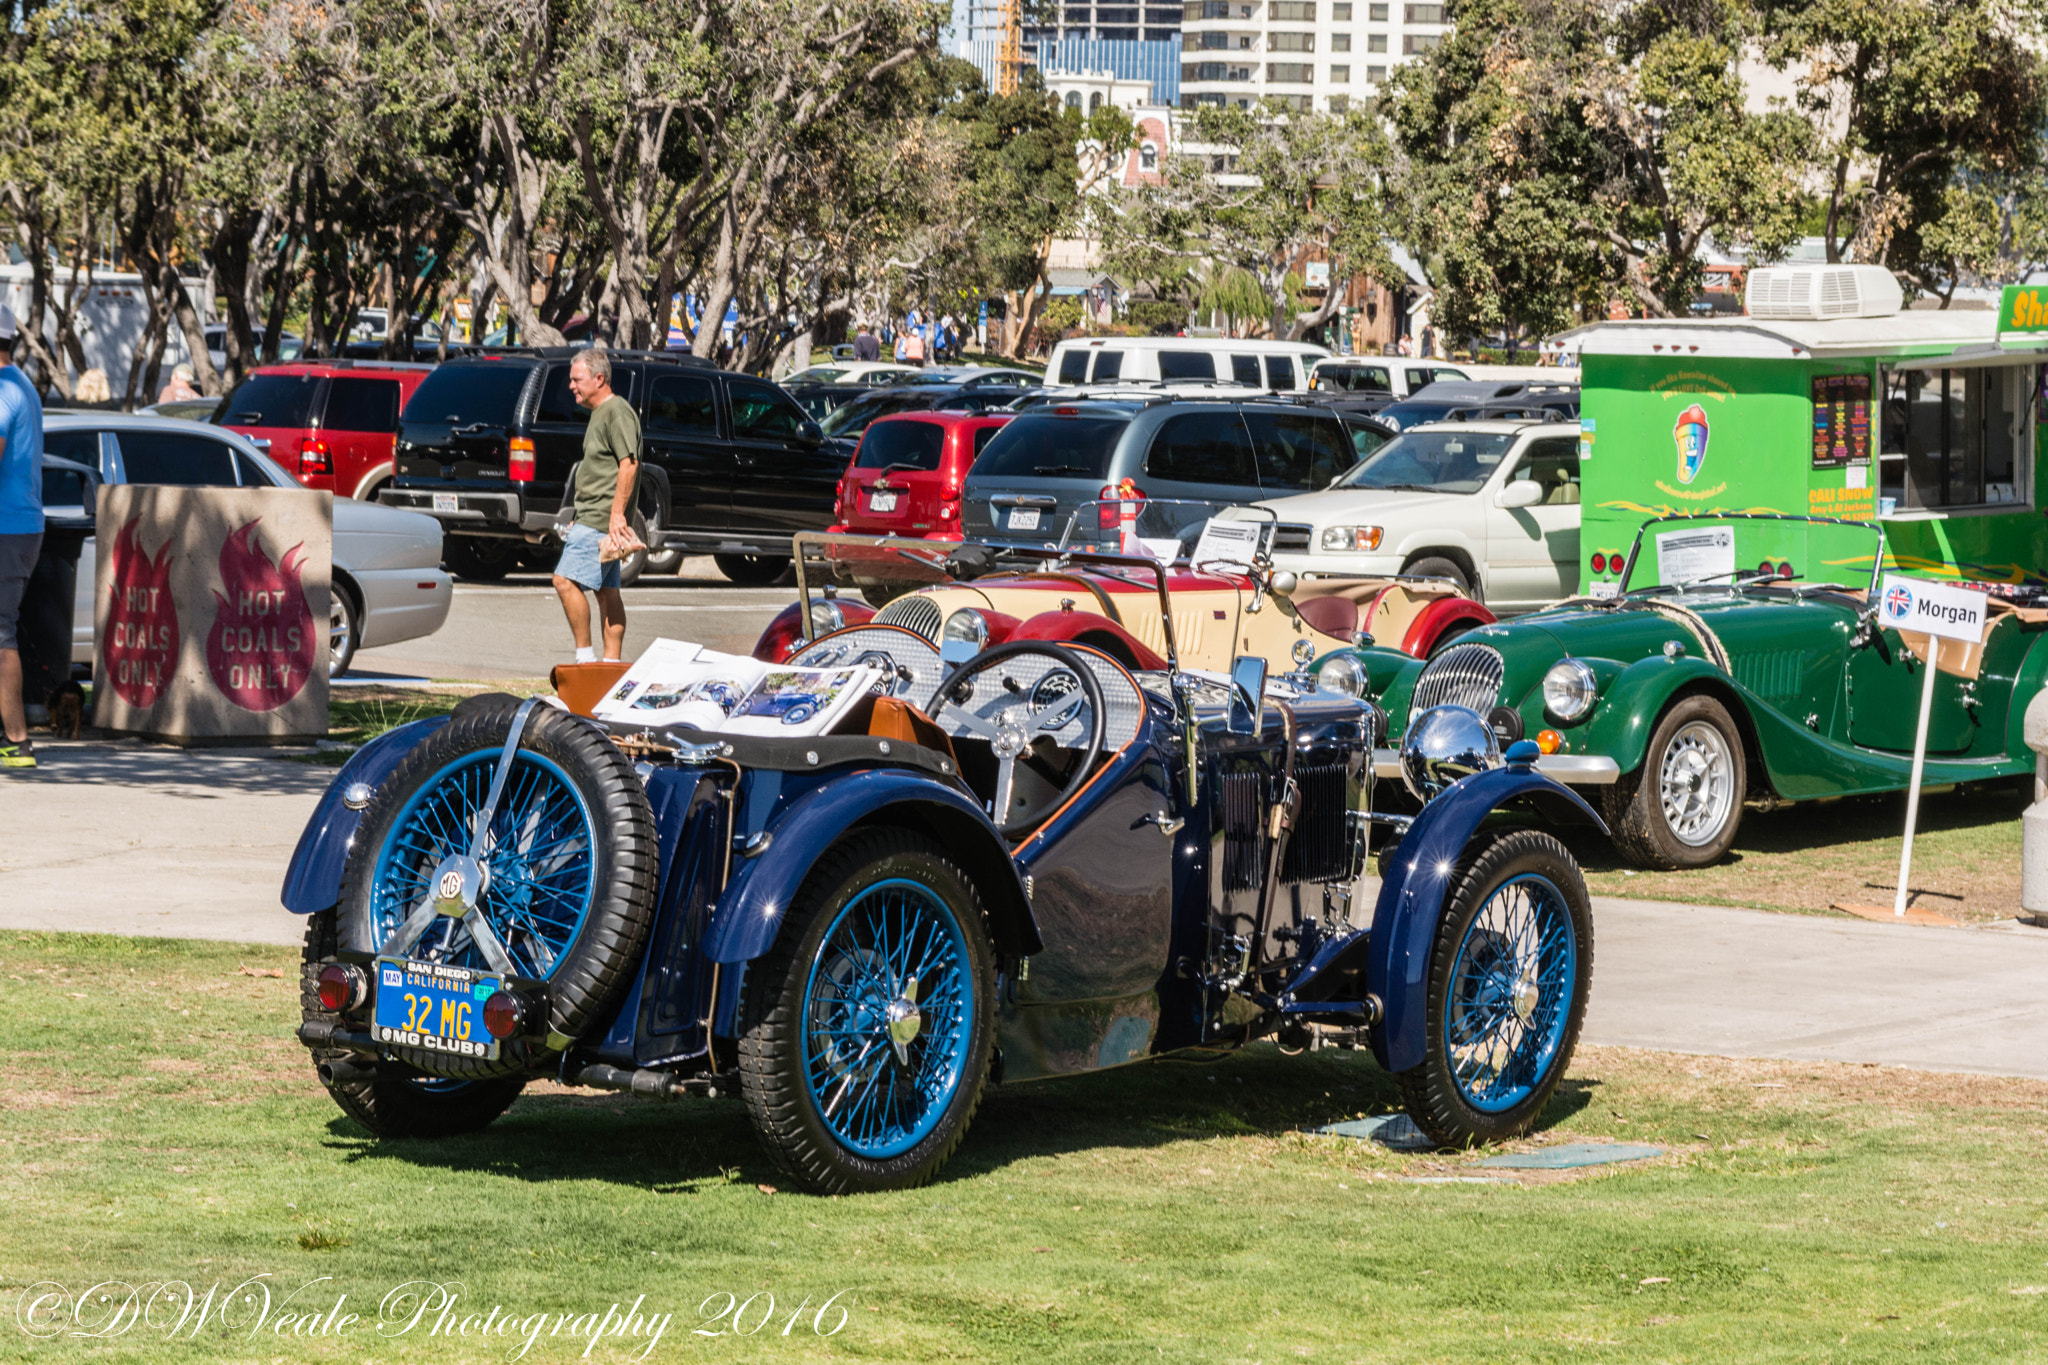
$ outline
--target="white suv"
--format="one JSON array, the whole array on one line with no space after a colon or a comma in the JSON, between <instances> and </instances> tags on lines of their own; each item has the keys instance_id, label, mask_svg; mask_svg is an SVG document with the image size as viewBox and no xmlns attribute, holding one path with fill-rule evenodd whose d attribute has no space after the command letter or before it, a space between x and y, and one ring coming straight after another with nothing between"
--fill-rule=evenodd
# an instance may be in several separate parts
<instances>
[{"instance_id":1,"label":"white suv","mask_svg":"<svg viewBox=\"0 0 2048 1365\"><path fill-rule=\"evenodd\" d=\"M1274 566L1300 574L1351 577L1404 573L1450 578L1503 616L1532 610L1578 591L1581 475L1577 423L1475 422L1431 423L1400 434L1341 476L1326 490L1260 502L1279 517L1274 544Z\"/></svg>"}]
</instances>

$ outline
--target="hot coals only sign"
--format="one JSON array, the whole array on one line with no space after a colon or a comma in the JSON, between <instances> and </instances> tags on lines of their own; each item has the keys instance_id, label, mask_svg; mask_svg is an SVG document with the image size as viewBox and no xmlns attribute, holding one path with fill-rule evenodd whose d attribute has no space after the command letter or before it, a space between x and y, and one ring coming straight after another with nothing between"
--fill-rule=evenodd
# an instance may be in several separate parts
<instances>
[{"instance_id":1,"label":"hot coals only sign","mask_svg":"<svg viewBox=\"0 0 2048 1365\"><path fill-rule=\"evenodd\" d=\"M95 722L103 727L187 743L280 742L322 735L327 729L327 643L331 577L332 495L311 491L113 486L102 491L97 518L102 553L96 566Z\"/></svg>"}]
</instances>

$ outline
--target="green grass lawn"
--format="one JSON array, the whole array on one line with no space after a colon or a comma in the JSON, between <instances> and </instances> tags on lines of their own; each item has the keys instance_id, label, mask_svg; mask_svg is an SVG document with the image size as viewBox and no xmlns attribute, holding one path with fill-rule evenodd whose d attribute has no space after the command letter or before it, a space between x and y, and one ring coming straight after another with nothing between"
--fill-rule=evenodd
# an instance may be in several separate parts
<instances>
[{"instance_id":1,"label":"green grass lawn","mask_svg":"<svg viewBox=\"0 0 2048 1365\"><path fill-rule=\"evenodd\" d=\"M261 947L0 932L1 1305L42 1281L76 1292L99 1281L269 1286L268 1325L250 1337L247 1303L194 1336L139 1326L115 1338L29 1338L8 1308L0 1358L41 1361L573 1361L612 1304L675 1315L648 1359L941 1361L2010 1361L2048 1353L2048 1178L2039 1154L2044 1084L1809 1063L1735 1062L1598 1048L1582 1051L1538 1141L1615 1138L1667 1146L1659 1161L1507 1184L1422 1183L1478 1175L1474 1154L1402 1155L1300 1129L1393 1106L1392 1086L1367 1059L1336 1052L1173 1061L991 1094L960 1153L935 1186L888 1196L823 1199L780 1190L736 1103L631 1101L539 1087L481 1137L441 1143L374 1143L327 1101L295 1041L295 955ZM539 1340L428 1335L439 1314L380 1339L379 1300L413 1281L462 1286L454 1316L544 1317ZM325 1338L274 1334L343 1294L360 1320ZM637 1359L644 1338L596 1345L591 1360ZM748 1340L734 1340L728 1295L748 1303Z\"/></svg>"},{"instance_id":2,"label":"green grass lawn","mask_svg":"<svg viewBox=\"0 0 2048 1365\"><path fill-rule=\"evenodd\" d=\"M1803 803L1770 812L1746 811L1733 849L1718 865L1686 872L1650 872L1629 868L1603 837L1564 831L1596 894L1822 913L1838 901L1891 906L1895 893L1905 817L1904 794ZM2019 915L2021 816L2031 799L2030 784L2007 782L1927 795L1922 799L1910 882L1914 905L1964 922L1979 923Z\"/></svg>"}]
</instances>

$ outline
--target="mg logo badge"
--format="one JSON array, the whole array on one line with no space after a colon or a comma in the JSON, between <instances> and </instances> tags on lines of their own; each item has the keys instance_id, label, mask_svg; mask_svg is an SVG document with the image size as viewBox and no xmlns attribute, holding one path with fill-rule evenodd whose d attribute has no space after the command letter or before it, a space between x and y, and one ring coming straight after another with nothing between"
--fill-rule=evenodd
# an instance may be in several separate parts
<instances>
[{"instance_id":1,"label":"mg logo badge","mask_svg":"<svg viewBox=\"0 0 2048 1365\"><path fill-rule=\"evenodd\" d=\"M438 884L440 899L451 901L459 899L463 889L463 880L459 871L451 869L442 873Z\"/></svg>"}]
</instances>

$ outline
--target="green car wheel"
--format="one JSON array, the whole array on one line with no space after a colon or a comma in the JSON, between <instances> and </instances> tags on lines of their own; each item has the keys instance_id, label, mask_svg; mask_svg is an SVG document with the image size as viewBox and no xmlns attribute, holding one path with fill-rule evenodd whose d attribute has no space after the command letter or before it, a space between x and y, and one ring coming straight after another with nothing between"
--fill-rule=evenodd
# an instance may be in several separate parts
<instances>
[{"instance_id":1,"label":"green car wheel","mask_svg":"<svg viewBox=\"0 0 2048 1365\"><path fill-rule=\"evenodd\" d=\"M1690 695L1677 700L1660 719L1642 765L1608 790L1606 816L1618 849L1631 861L1648 869L1673 870L1702 867L1722 859L1735 839L1746 797L1746 764L1740 732L1725 707L1711 696Z\"/></svg>"}]
</instances>

